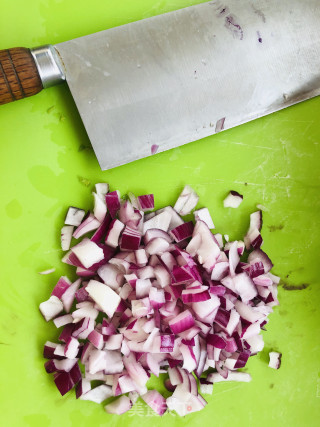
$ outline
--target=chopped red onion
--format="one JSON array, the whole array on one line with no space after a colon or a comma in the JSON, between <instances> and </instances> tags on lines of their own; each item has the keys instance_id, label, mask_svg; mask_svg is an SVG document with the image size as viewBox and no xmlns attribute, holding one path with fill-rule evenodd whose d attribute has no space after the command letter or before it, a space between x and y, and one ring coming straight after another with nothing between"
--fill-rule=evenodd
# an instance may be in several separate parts
<instances>
[{"instance_id":1,"label":"chopped red onion","mask_svg":"<svg viewBox=\"0 0 320 427\"><path fill-rule=\"evenodd\" d=\"M86 339L90 333L94 328L94 320L90 318L83 318L83 319L76 323L72 332L71 331L72 336L81 339ZM67 337L64 339L66 340L69 338Z\"/></svg>"},{"instance_id":2,"label":"chopped red onion","mask_svg":"<svg viewBox=\"0 0 320 427\"><path fill-rule=\"evenodd\" d=\"M62 227L61 232L61 246L62 250L66 251L70 249L70 246L74 229L74 226L68 225L66 225Z\"/></svg>"},{"instance_id":3,"label":"chopped red onion","mask_svg":"<svg viewBox=\"0 0 320 427\"><path fill-rule=\"evenodd\" d=\"M72 236L76 239L80 238L81 237L85 234L93 230L96 230L100 225L100 220L96 219L94 215L90 213L88 217L84 219L84 221L77 227Z\"/></svg>"},{"instance_id":4,"label":"chopped red onion","mask_svg":"<svg viewBox=\"0 0 320 427\"><path fill-rule=\"evenodd\" d=\"M202 393L212 393L213 383L223 381L251 381L249 374L236 371L246 365L250 357L263 349L264 343L260 332L267 322L273 306L278 304L277 287L280 279L269 272L274 264L260 247L263 243L261 235L262 218L261 211L251 213L249 230L245 238L245 244L242 240L232 241L225 235L226 245L220 233L214 234L209 230L215 228L207 207L194 212L195 222L184 222L180 215L187 215L196 207L199 197L190 186L184 188L174 207L168 206L146 215L143 213L154 209L154 195L150 194L137 197L130 193L129 200L121 201L119 191L109 192L109 184L101 183L95 186L93 214L74 208L69 209L61 240L63 250L69 250L72 237L79 238L91 231L93 235L84 238L63 257L63 262L74 266L79 279L72 283L63 275L56 284L48 301L41 303L40 310L47 321L53 319L57 328L63 327L58 344L47 341L44 347L45 371L53 374L56 385L62 396L76 385L76 398L100 403L112 396L121 396L105 407L107 412L118 414L128 411L139 395L158 415L163 415L168 407L182 416L203 409L207 403L199 393L194 373L199 379L199 388ZM168 373L164 386L173 394L166 399L156 390L148 390L146 385L151 374L157 376L161 373ZM244 197L231 191L224 206L237 207ZM281 353L270 352L270 366L276 369L280 366ZM244 254L245 245L249 255L246 263L240 258ZM91 389L93 379L104 383ZM78 360L85 366L81 375ZM208 368L214 368L217 372L207 373Z\"/></svg>"},{"instance_id":5,"label":"chopped red onion","mask_svg":"<svg viewBox=\"0 0 320 427\"><path fill-rule=\"evenodd\" d=\"M139 208L144 212L146 212L150 211L154 209L154 195L152 194L148 194L150 195L144 195L140 196L139 195L137 199Z\"/></svg>"},{"instance_id":6,"label":"chopped red onion","mask_svg":"<svg viewBox=\"0 0 320 427\"><path fill-rule=\"evenodd\" d=\"M110 224L112 220L111 215L108 213L107 213L104 219L96 230L92 237L91 236L91 241L96 242L94 243L99 243L104 240L107 232L109 228Z\"/></svg>"},{"instance_id":7,"label":"chopped red onion","mask_svg":"<svg viewBox=\"0 0 320 427\"><path fill-rule=\"evenodd\" d=\"M188 221L190 222L184 223L174 228L170 231L170 234L176 242L180 242L192 236L194 228L194 225L192 221Z\"/></svg>"},{"instance_id":8,"label":"chopped red onion","mask_svg":"<svg viewBox=\"0 0 320 427\"><path fill-rule=\"evenodd\" d=\"M223 203L225 208L238 208L241 203L242 203L243 199L243 195L242 195L235 191L230 191L226 198L225 198Z\"/></svg>"},{"instance_id":9,"label":"chopped red onion","mask_svg":"<svg viewBox=\"0 0 320 427\"><path fill-rule=\"evenodd\" d=\"M110 386L102 384L103 385L101 385L90 390L85 393L81 394L80 399L82 400L86 400L91 401L97 403L101 403L110 397L113 396L112 389Z\"/></svg>"},{"instance_id":10,"label":"chopped red onion","mask_svg":"<svg viewBox=\"0 0 320 427\"><path fill-rule=\"evenodd\" d=\"M273 265L270 259L265 252L264 252L260 249L256 249L250 253L248 257L248 262L249 264L262 262L261 263L263 264L264 268L264 273L268 273L271 269L273 266Z\"/></svg>"},{"instance_id":11,"label":"chopped red onion","mask_svg":"<svg viewBox=\"0 0 320 427\"><path fill-rule=\"evenodd\" d=\"M123 395L111 403L110 403L104 407L107 413L114 414L120 415L130 410L132 406L132 403L128 396Z\"/></svg>"},{"instance_id":12,"label":"chopped red onion","mask_svg":"<svg viewBox=\"0 0 320 427\"><path fill-rule=\"evenodd\" d=\"M53 320L54 323L57 328L59 328L66 325L67 324L73 323L73 319L74 320L71 314L67 314L62 316L61 316L54 319Z\"/></svg>"},{"instance_id":13,"label":"chopped red onion","mask_svg":"<svg viewBox=\"0 0 320 427\"><path fill-rule=\"evenodd\" d=\"M141 239L141 235L139 231L130 228L130 227L126 226L121 236L120 243L120 249L123 250L127 250L131 251L136 250L139 248Z\"/></svg>"},{"instance_id":14,"label":"chopped red onion","mask_svg":"<svg viewBox=\"0 0 320 427\"><path fill-rule=\"evenodd\" d=\"M107 263L103 265L97 270L97 272L99 276L104 282L105 283L114 290L116 290L120 288L124 283L125 278L124 277L123 273L118 267L118 266L108 263Z\"/></svg>"},{"instance_id":15,"label":"chopped red onion","mask_svg":"<svg viewBox=\"0 0 320 427\"><path fill-rule=\"evenodd\" d=\"M156 229L148 229L145 234L144 237L144 241L145 245L149 243L152 240L156 238L161 238L167 240L167 242L171 243L173 240L170 235L162 230Z\"/></svg>"},{"instance_id":16,"label":"chopped red onion","mask_svg":"<svg viewBox=\"0 0 320 427\"><path fill-rule=\"evenodd\" d=\"M95 185L96 193L102 198L106 197L105 196L109 191L109 184L107 183L96 183Z\"/></svg>"},{"instance_id":17,"label":"chopped red onion","mask_svg":"<svg viewBox=\"0 0 320 427\"><path fill-rule=\"evenodd\" d=\"M240 295L241 299L244 303L247 303L255 297L257 296L257 290L254 283L246 273L241 273L236 275L233 278L233 282L236 293Z\"/></svg>"},{"instance_id":18,"label":"chopped red onion","mask_svg":"<svg viewBox=\"0 0 320 427\"><path fill-rule=\"evenodd\" d=\"M171 216L171 218L169 226L169 231L184 223L184 222L180 215L174 210L172 206L167 206L163 208L157 210L156 213L157 214L164 212L168 212Z\"/></svg>"},{"instance_id":19,"label":"chopped red onion","mask_svg":"<svg viewBox=\"0 0 320 427\"><path fill-rule=\"evenodd\" d=\"M159 237L152 239L146 246L145 248L146 252L150 255L156 255L161 254L166 251L167 251L170 245L167 240L160 237Z\"/></svg>"},{"instance_id":20,"label":"chopped red onion","mask_svg":"<svg viewBox=\"0 0 320 427\"><path fill-rule=\"evenodd\" d=\"M269 351L269 355L270 361L269 359L269 364L268 366L274 369L279 369L281 365L281 360L282 354L278 352L272 352L274 351L270 352Z\"/></svg>"},{"instance_id":21,"label":"chopped red onion","mask_svg":"<svg viewBox=\"0 0 320 427\"><path fill-rule=\"evenodd\" d=\"M165 413L167 408L166 399L156 390L150 390L145 394L140 397L146 402L146 404L149 406L159 415L161 416Z\"/></svg>"},{"instance_id":22,"label":"chopped red onion","mask_svg":"<svg viewBox=\"0 0 320 427\"><path fill-rule=\"evenodd\" d=\"M91 390L91 383L89 380L82 378L76 386L76 398L82 398L80 397Z\"/></svg>"},{"instance_id":23,"label":"chopped red onion","mask_svg":"<svg viewBox=\"0 0 320 427\"><path fill-rule=\"evenodd\" d=\"M186 330L190 328L195 325L194 319L192 315L189 310L185 310L185 311L181 313L173 319L169 321L169 325L171 329L174 334L177 334Z\"/></svg>"},{"instance_id":24,"label":"chopped red onion","mask_svg":"<svg viewBox=\"0 0 320 427\"><path fill-rule=\"evenodd\" d=\"M175 390L176 386L172 385L172 384L169 378L167 378L166 380L165 378L164 384L167 390L171 392L173 392Z\"/></svg>"},{"instance_id":25,"label":"chopped red onion","mask_svg":"<svg viewBox=\"0 0 320 427\"><path fill-rule=\"evenodd\" d=\"M143 234L144 234L150 229L157 229L165 231L165 232L168 231L170 222L171 220L171 215L167 210L156 215L147 221L143 223Z\"/></svg>"},{"instance_id":26,"label":"chopped red onion","mask_svg":"<svg viewBox=\"0 0 320 427\"><path fill-rule=\"evenodd\" d=\"M47 341L44 346L43 355L44 358L49 359L53 359L55 355L54 356L54 352L58 345L57 343L53 343L49 341Z\"/></svg>"},{"instance_id":27,"label":"chopped red onion","mask_svg":"<svg viewBox=\"0 0 320 427\"><path fill-rule=\"evenodd\" d=\"M212 394L213 392L213 383L206 380L207 379L201 378L199 379L200 391L200 392L204 394Z\"/></svg>"},{"instance_id":28,"label":"chopped red onion","mask_svg":"<svg viewBox=\"0 0 320 427\"><path fill-rule=\"evenodd\" d=\"M78 354L79 342L76 338L70 336L66 342L64 349L64 354L66 358L72 359L76 358L77 354Z\"/></svg>"},{"instance_id":29,"label":"chopped red onion","mask_svg":"<svg viewBox=\"0 0 320 427\"><path fill-rule=\"evenodd\" d=\"M119 241L120 235L126 225L117 219L114 219L110 224L109 228L106 235L105 242L109 247L115 248L119 245Z\"/></svg>"},{"instance_id":30,"label":"chopped red onion","mask_svg":"<svg viewBox=\"0 0 320 427\"><path fill-rule=\"evenodd\" d=\"M186 185L177 200L174 206L174 210L179 214L182 216L184 216L190 213L196 206L200 197L197 194L190 186Z\"/></svg>"},{"instance_id":31,"label":"chopped red onion","mask_svg":"<svg viewBox=\"0 0 320 427\"><path fill-rule=\"evenodd\" d=\"M209 211L208 208L204 208L194 211L194 215L195 221L201 221L205 222L209 229L214 229L215 227Z\"/></svg>"},{"instance_id":32,"label":"chopped red onion","mask_svg":"<svg viewBox=\"0 0 320 427\"><path fill-rule=\"evenodd\" d=\"M216 334L208 334L208 335L206 338L207 344L209 344L217 348L221 349L225 349L226 347L226 341L220 336Z\"/></svg>"},{"instance_id":33,"label":"chopped red onion","mask_svg":"<svg viewBox=\"0 0 320 427\"><path fill-rule=\"evenodd\" d=\"M160 352L169 353L173 352L175 340L175 336L173 334L165 335L164 334L160 336Z\"/></svg>"},{"instance_id":34,"label":"chopped red onion","mask_svg":"<svg viewBox=\"0 0 320 427\"><path fill-rule=\"evenodd\" d=\"M75 207L69 207L65 220L65 225L75 226L79 226L81 223L85 215L85 211L81 209L79 209Z\"/></svg>"},{"instance_id":35,"label":"chopped red onion","mask_svg":"<svg viewBox=\"0 0 320 427\"><path fill-rule=\"evenodd\" d=\"M60 360L56 359L51 359L46 362L44 366L47 373L62 372L70 372L73 367L74 367L78 360L79 359L64 359Z\"/></svg>"},{"instance_id":36,"label":"chopped red onion","mask_svg":"<svg viewBox=\"0 0 320 427\"><path fill-rule=\"evenodd\" d=\"M123 340L123 335L121 334L115 334L117 335L113 335L106 337L104 337L105 342L104 349L107 350L116 350L121 349L121 347Z\"/></svg>"},{"instance_id":37,"label":"chopped red onion","mask_svg":"<svg viewBox=\"0 0 320 427\"><path fill-rule=\"evenodd\" d=\"M121 299L111 288L104 284L95 280L91 280L86 288L86 290L90 296L101 308L109 317L113 316L119 304Z\"/></svg>"},{"instance_id":38,"label":"chopped red onion","mask_svg":"<svg viewBox=\"0 0 320 427\"><path fill-rule=\"evenodd\" d=\"M120 195L119 191L114 191L105 195L105 197L106 205L110 214L113 220L115 218L117 213L120 208Z\"/></svg>"},{"instance_id":39,"label":"chopped red onion","mask_svg":"<svg viewBox=\"0 0 320 427\"><path fill-rule=\"evenodd\" d=\"M104 253L102 249L98 245L87 238L85 238L75 246L71 248L72 251L76 256L84 267L88 269L94 264L99 262L104 259Z\"/></svg>"},{"instance_id":40,"label":"chopped red onion","mask_svg":"<svg viewBox=\"0 0 320 427\"><path fill-rule=\"evenodd\" d=\"M57 297L60 299L66 290L70 287L71 283L67 276L62 276L58 281L53 290L51 294L52 295Z\"/></svg>"},{"instance_id":41,"label":"chopped red onion","mask_svg":"<svg viewBox=\"0 0 320 427\"><path fill-rule=\"evenodd\" d=\"M65 371L54 374L54 380L57 387L62 396L72 389L80 380L81 382L81 372L78 364L75 364L73 368L69 372L65 372Z\"/></svg>"},{"instance_id":42,"label":"chopped red onion","mask_svg":"<svg viewBox=\"0 0 320 427\"><path fill-rule=\"evenodd\" d=\"M61 301L62 301L64 309L67 313L70 311L75 298L75 295L79 288L81 283L81 279L77 279L72 285L71 284L68 288L63 294L61 297Z\"/></svg>"},{"instance_id":43,"label":"chopped red onion","mask_svg":"<svg viewBox=\"0 0 320 427\"><path fill-rule=\"evenodd\" d=\"M207 376L207 381L214 383L229 381L246 382L250 382L251 378L250 374L243 372L229 372L227 379L223 377L217 373L212 373Z\"/></svg>"},{"instance_id":44,"label":"chopped red onion","mask_svg":"<svg viewBox=\"0 0 320 427\"><path fill-rule=\"evenodd\" d=\"M148 262L148 256L145 250L145 249L142 248L135 251L135 255L136 263L138 267L145 267Z\"/></svg>"},{"instance_id":45,"label":"chopped red onion","mask_svg":"<svg viewBox=\"0 0 320 427\"><path fill-rule=\"evenodd\" d=\"M59 298L55 296L51 296L47 301L41 303L39 307L41 313L47 322L52 319L56 317L59 313L63 311L63 305Z\"/></svg>"},{"instance_id":46,"label":"chopped red onion","mask_svg":"<svg viewBox=\"0 0 320 427\"><path fill-rule=\"evenodd\" d=\"M194 229L193 236L186 249L189 254L194 257L197 256L198 262L208 271L212 271L212 269L216 263L218 258L220 254L220 248L210 230L206 224L201 221L197 221Z\"/></svg>"},{"instance_id":47,"label":"chopped red onion","mask_svg":"<svg viewBox=\"0 0 320 427\"><path fill-rule=\"evenodd\" d=\"M182 291L181 298L184 304L189 304L187 303L206 301L210 299L210 295L207 288L206 287L202 287L199 289L195 289L189 288Z\"/></svg>"},{"instance_id":48,"label":"chopped red onion","mask_svg":"<svg viewBox=\"0 0 320 427\"><path fill-rule=\"evenodd\" d=\"M170 274L166 268L162 265L156 265L154 268L154 272L155 278L156 278L159 285L163 288L165 288L171 284L171 279L172 281Z\"/></svg>"},{"instance_id":49,"label":"chopped red onion","mask_svg":"<svg viewBox=\"0 0 320 427\"><path fill-rule=\"evenodd\" d=\"M151 287L150 290L149 295L150 303L153 308L154 309L158 309L162 307L165 303L165 297L164 290L162 289L158 289L154 287Z\"/></svg>"},{"instance_id":50,"label":"chopped red onion","mask_svg":"<svg viewBox=\"0 0 320 427\"><path fill-rule=\"evenodd\" d=\"M211 280L217 281L221 281L227 275L229 271L229 262L217 262L214 266L211 273Z\"/></svg>"},{"instance_id":51,"label":"chopped red onion","mask_svg":"<svg viewBox=\"0 0 320 427\"><path fill-rule=\"evenodd\" d=\"M104 341L103 336L102 334L95 330L93 330L88 336L89 343L90 341L94 347L100 350L102 349L104 345Z\"/></svg>"},{"instance_id":52,"label":"chopped red onion","mask_svg":"<svg viewBox=\"0 0 320 427\"><path fill-rule=\"evenodd\" d=\"M93 192L94 201L94 205L93 212L96 219L101 223L102 223L105 217L107 212L107 208L105 200L98 195L97 193Z\"/></svg>"}]
</instances>

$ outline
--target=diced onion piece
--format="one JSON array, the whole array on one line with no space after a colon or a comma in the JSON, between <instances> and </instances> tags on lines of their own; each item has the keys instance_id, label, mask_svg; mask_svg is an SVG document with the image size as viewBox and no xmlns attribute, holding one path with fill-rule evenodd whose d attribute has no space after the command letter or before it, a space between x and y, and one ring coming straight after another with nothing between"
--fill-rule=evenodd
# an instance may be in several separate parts
<instances>
[{"instance_id":1,"label":"diced onion piece","mask_svg":"<svg viewBox=\"0 0 320 427\"><path fill-rule=\"evenodd\" d=\"M62 250L66 251L70 249L70 246L72 238L74 227L75 226L70 225L66 225L62 227L61 232L61 246Z\"/></svg>"},{"instance_id":2,"label":"diced onion piece","mask_svg":"<svg viewBox=\"0 0 320 427\"><path fill-rule=\"evenodd\" d=\"M86 290L90 296L101 308L110 318L114 315L115 311L119 304L121 299L110 287L102 283L95 280L90 280L89 284L87 285Z\"/></svg>"},{"instance_id":3,"label":"diced onion piece","mask_svg":"<svg viewBox=\"0 0 320 427\"><path fill-rule=\"evenodd\" d=\"M243 382L250 382L251 378L250 374L243 372L229 372L228 377L226 378L222 377L219 373L212 373L207 376L207 381L214 383L230 381Z\"/></svg>"},{"instance_id":4,"label":"diced onion piece","mask_svg":"<svg viewBox=\"0 0 320 427\"><path fill-rule=\"evenodd\" d=\"M95 330L93 330L88 336L88 340L91 342L94 347L101 350L103 348L104 344L103 335L97 331Z\"/></svg>"},{"instance_id":5,"label":"diced onion piece","mask_svg":"<svg viewBox=\"0 0 320 427\"><path fill-rule=\"evenodd\" d=\"M122 396L110 403L104 407L107 413L114 414L120 415L130 410L132 406L132 402L131 401L126 395L122 395Z\"/></svg>"},{"instance_id":6,"label":"diced onion piece","mask_svg":"<svg viewBox=\"0 0 320 427\"><path fill-rule=\"evenodd\" d=\"M173 333L177 334L186 330L190 328L195 325L194 319L192 315L189 310L185 310L185 311L181 313L177 316L171 320L169 321L169 325Z\"/></svg>"},{"instance_id":7,"label":"diced onion piece","mask_svg":"<svg viewBox=\"0 0 320 427\"><path fill-rule=\"evenodd\" d=\"M99 386L94 388L87 392L81 395L80 399L82 400L86 400L94 402L99 404L101 403L113 395L111 386L106 385L103 384Z\"/></svg>"},{"instance_id":8,"label":"diced onion piece","mask_svg":"<svg viewBox=\"0 0 320 427\"><path fill-rule=\"evenodd\" d=\"M184 223L184 221L178 213L174 210L172 206L167 206L165 207L160 209L156 211L156 214L158 214L166 211L167 212L171 215L171 218L169 226L169 231Z\"/></svg>"},{"instance_id":9,"label":"diced onion piece","mask_svg":"<svg viewBox=\"0 0 320 427\"><path fill-rule=\"evenodd\" d=\"M196 206L198 202L199 198L199 197L195 191L188 185L186 185L177 200L175 205L174 206L175 211L182 216L184 216L190 213Z\"/></svg>"},{"instance_id":10,"label":"diced onion piece","mask_svg":"<svg viewBox=\"0 0 320 427\"><path fill-rule=\"evenodd\" d=\"M61 316L54 319L53 321L56 327L59 328L67 324L73 323L73 318L71 314L68 314Z\"/></svg>"},{"instance_id":11,"label":"diced onion piece","mask_svg":"<svg viewBox=\"0 0 320 427\"><path fill-rule=\"evenodd\" d=\"M74 282L74 283L70 285L66 291L65 291L61 297L61 301L62 301L64 309L67 313L70 311L75 298L75 295L79 288L81 283L81 279L79 279Z\"/></svg>"},{"instance_id":12,"label":"diced onion piece","mask_svg":"<svg viewBox=\"0 0 320 427\"><path fill-rule=\"evenodd\" d=\"M104 259L104 253L102 249L98 245L87 238L84 238L80 243L75 246L71 248L72 251L77 257L83 266L88 269L94 264L99 262Z\"/></svg>"},{"instance_id":13,"label":"diced onion piece","mask_svg":"<svg viewBox=\"0 0 320 427\"><path fill-rule=\"evenodd\" d=\"M68 225L75 226L79 226L81 223L85 215L85 211L81 209L74 207L69 207L65 220L65 224Z\"/></svg>"},{"instance_id":14,"label":"diced onion piece","mask_svg":"<svg viewBox=\"0 0 320 427\"><path fill-rule=\"evenodd\" d=\"M56 317L63 309L63 305L59 298L55 296L51 296L47 301L41 303L39 307L41 313L47 322L52 319Z\"/></svg>"},{"instance_id":15,"label":"diced onion piece","mask_svg":"<svg viewBox=\"0 0 320 427\"><path fill-rule=\"evenodd\" d=\"M200 388L200 392L204 394L212 394L213 392L213 382L210 382L205 379L201 378L200 378L199 382Z\"/></svg>"},{"instance_id":16,"label":"diced onion piece","mask_svg":"<svg viewBox=\"0 0 320 427\"><path fill-rule=\"evenodd\" d=\"M73 238L77 239L81 237L85 234L93 230L96 230L101 224L99 220L92 214L90 213L88 217L77 227L73 234Z\"/></svg>"},{"instance_id":17,"label":"diced onion piece","mask_svg":"<svg viewBox=\"0 0 320 427\"><path fill-rule=\"evenodd\" d=\"M148 261L148 257L146 252L144 248L143 250L142 248L135 251L136 264L140 267L142 267L146 265Z\"/></svg>"},{"instance_id":18,"label":"diced onion piece","mask_svg":"<svg viewBox=\"0 0 320 427\"><path fill-rule=\"evenodd\" d=\"M122 222L117 219L114 219L111 223L109 227L109 229L106 236L105 243L109 246L115 248L118 246L119 242L120 235L123 230L125 226Z\"/></svg>"},{"instance_id":19,"label":"diced onion piece","mask_svg":"<svg viewBox=\"0 0 320 427\"><path fill-rule=\"evenodd\" d=\"M103 200L105 197L105 196L109 191L109 184L107 183L96 183L95 186L96 192Z\"/></svg>"},{"instance_id":20,"label":"diced onion piece","mask_svg":"<svg viewBox=\"0 0 320 427\"><path fill-rule=\"evenodd\" d=\"M140 209L144 212L150 211L154 209L154 195L152 194L148 194L150 195L146 195L138 196L137 201L138 199L138 204Z\"/></svg>"},{"instance_id":21,"label":"diced onion piece","mask_svg":"<svg viewBox=\"0 0 320 427\"><path fill-rule=\"evenodd\" d=\"M106 194L105 198L106 204L111 216L113 219L115 218L117 213L120 208L120 195L119 191L115 191L107 194Z\"/></svg>"},{"instance_id":22,"label":"diced onion piece","mask_svg":"<svg viewBox=\"0 0 320 427\"><path fill-rule=\"evenodd\" d=\"M192 221L189 221L178 226L170 231L170 235L173 237L176 242L180 242L192 236L193 230L194 230L194 226Z\"/></svg>"},{"instance_id":23,"label":"diced onion piece","mask_svg":"<svg viewBox=\"0 0 320 427\"><path fill-rule=\"evenodd\" d=\"M279 369L281 365L281 360L282 354L278 352L269 352L269 358L270 358L268 366L271 368L275 369Z\"/></svg>"},{"instance_id":24,"label":"diced onion piece","mask_svg":"<svg viewBox=\"0 0 320 427\"><path fill-rule=\"evenodd\" d=\"M76 388L76 398L82 398L80 397L91 390L91 383L90 381L83 378L82 379L77 385Z\"/></svg>"},{"instance_id":25,"label":"diced onion piece","mask_svg":"<svg viewBox=\"0 0 320 427\"><path fill-rule=\"evenodd\" d=\"M51 294L59 298L61 298L64 293L70 287L71 283L67 276L61 276L54 288Z\"/></svg>"},{"instance_id":26,"label":"diced onion piece","mask_svg":"<svg viewBox=\"0 0 320 427\"><path fill-rule=\"evenodd\" d=\"M130 228L130 227L126 226L122 234L120 241L120 249L123 250L127 250L131 251L140 249L139 248L141 239L141 235L139 231Z\"/></svg>"},{"instance_id":27,"label":"diced onion piece","mask_svg":"<svg viewBox=\"0 0 320 427\"><path fill-rule=\"evenodd\" d=\"M78 353L79 343L79 341L75 338L70 336L66 342L64 349L64 356L70 359L75 359Z\"/></svg>"},{"instance_id":28,"label":"diced onion piece","mask_svg":"<svg viewBox=\"0 0 320 427\"><path fill-rule=\"evenodd\" d=\"M160 237L153 239L147 244L145 249L148 254L151 255L157 254L161 254L166 251L169 247L170 243L169 245L168 241Z\"/></svg>"},{"instance_id":29,"label":"diced onion piece","mask_svg":"<svg viewBox=\"0 0 320 427\"><path fill-rule=\"evenodd\" d=\"M107 211L107 207L105 201L97 193L93 192L94 202L94 207L93 212L96 219L101 223L104 219L106 215Z\"/></svg>"},{"instance_id":30,"label":"diced onion piece","mask_svg":"<svg viewBox=\"0 0 320 427\"><path fill-rule=\"evenodd\" d=\"M145 234L147 230L155 228L165 231L168 231L170 222L171 220L171 215L167 210L156 215L147 221L143 223L143 234Z\"/></svg>"},{"instance_id":31,"label":"diced onion piece","mask_svg":"<svg viewBox=\"0 0 320 427\"><path fill-rule=\"evenodd\" d=\"M167 408L166 399L156 390L150 390L145 394L140 397L147 403L148 407L149 405L158 415L162 416L165 413Z\"/></svg>"},{"instance_id":32,"label":"diced onion piece","mask_svg":"<svg viewBox=\"0 0 320 427\"><path fill-rule=\"evenodd\" d=\"M225 208L238 208L241 203L242 203L243 199L243 195L242 195L235 191L230 191L226 198L224 200L223 204Z\"/></svg>"},{"instance_id":33,"label":"diced onion piece","mask_svg":"<svg viewBox=\"0 0 320 427\"><path fill-rule=\"evenodd\" d=\"M194 211L194 215L195 221L199 221L200 220L204 222L205 222L209 229L214 229L215 227L212 218L208 209L209 208L204 208Z\"/></svg>"}]
</instances>

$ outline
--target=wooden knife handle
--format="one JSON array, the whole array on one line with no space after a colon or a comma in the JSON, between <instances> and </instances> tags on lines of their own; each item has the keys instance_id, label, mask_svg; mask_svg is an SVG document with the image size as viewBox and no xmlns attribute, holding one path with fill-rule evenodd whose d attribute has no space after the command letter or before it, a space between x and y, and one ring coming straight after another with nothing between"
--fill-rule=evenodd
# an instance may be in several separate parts
<instances>
[{"instance_id":1,"label":"wooden knife handle","mask_svg":"<svg viewBox=\"0 0 320 427\"><path fill-rule=\"evenodd\" d=\"M41 91L43 87L36 64L30 50L25 48L19 47L5 50L0 50L0 105L34 95Z\"/></svg>"}]
</instances>

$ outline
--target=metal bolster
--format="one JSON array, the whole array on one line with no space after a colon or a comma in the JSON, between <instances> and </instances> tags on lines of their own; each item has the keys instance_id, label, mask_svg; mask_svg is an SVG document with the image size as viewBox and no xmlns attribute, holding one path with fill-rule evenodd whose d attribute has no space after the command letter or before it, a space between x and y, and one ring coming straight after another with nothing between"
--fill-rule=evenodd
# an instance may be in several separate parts
<instances>
[{"instance_id":1,"label":"metal bolster","mask_svg":"<svg viewBox=\"0 0 320 427\"><path fill-rule=\"evenodd\" d=\"M58 53L55 48L51 45L43 45L30 50L35 61L44 89L58 84L66 80L65 72L64 68L63 63Z\"/></svg>"}]
</instances>

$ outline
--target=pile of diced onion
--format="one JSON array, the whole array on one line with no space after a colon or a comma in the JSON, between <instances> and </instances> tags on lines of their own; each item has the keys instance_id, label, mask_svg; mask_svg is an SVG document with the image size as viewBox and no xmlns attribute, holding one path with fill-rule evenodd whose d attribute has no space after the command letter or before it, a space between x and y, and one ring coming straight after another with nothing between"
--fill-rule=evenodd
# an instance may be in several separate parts
<instances>
[{"instance_id":1,"label":"pile of diced onion","mask_svg":"<svg viewBox=\"0 0 320 427\"><path fill-rule=\"evenodd\" d=\"M159 416L174 409L181 416L203 409L207 403L201 394L212 393L214 383L225 381L250 381L250 374L237 370L245 367L249 357L262 350L264 343L260 333L268 321L273 306L278 304L277 289L279 278L270 273L272 266L270 259L260 248L263 242L260 232L262 224L262 212L258 211L250 214L250 225L244 240L230 242L228 236L212 232L214 224L207 208L195 210L199 197L192 188L186 186L174 205L154 211L154 195L150 194L137 197L131 194L127 200L122 200L118 191L109 192L108 184L98 183L94 194L94 207L92 213L70 206L61 233L61 248L67 252L62 261L73 266L78 279L72 283L66 276L60 278L47 301L40 304L40 310L46 320L52 320L57 328L62 329L57 343L47 341L44 348L45 368L48 373L53 373L55 383L62 396L75 387L77 398L101 403L113 396L112 402L105 406L107 413L120 414L130 410L140 396ZM156 390L147 390L149 376L167 374L164 383L171 396L166 398ZM235 192L230 192L224 206L236 207L242 202L242 196ZM184 217L193 211L194 221L184 221ZM100 385L92 387L93 380L101 381Z\"/></svg>"}]
</instances>

